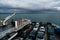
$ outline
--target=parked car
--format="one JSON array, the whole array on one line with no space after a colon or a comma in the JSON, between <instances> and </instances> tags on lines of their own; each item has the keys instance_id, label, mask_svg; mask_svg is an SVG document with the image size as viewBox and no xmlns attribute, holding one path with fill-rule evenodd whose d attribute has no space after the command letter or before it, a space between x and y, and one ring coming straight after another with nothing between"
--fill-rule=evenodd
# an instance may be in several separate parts
<instances>
[{"instance_id":1,"label":"parked car","mask_svg":"<svg viewBox=\"0 0 60 40\"><path fill-rule=\"evenodd\" d=\"M45 32L45 28L46 27L42 26L40 27L40 31Z\"/></svg>"},{"instance_id":2,"label":"parked car","mask_svg":"<svg viewBox=\"0 0 60 40\"><path fill-rule=\"evenodd\" d=\"M33 30L33 26L32 28L31 26L27 29L32 30Z\"/></svg>"},{"instance_id":3,"label":"parked car","mask_svg":"<svg viewBox=\"0 0 60 40\"><path fill-rule=\"evenodd\" d=\"M55 34L60 35L60 28L55 28L54 32L55 30Z\"/></svg>"},{"instance_id":4,"label":"parked car","mask_svg":"<svg viewBox=\"0 0 60 40\"><path fill-rule=\"evenodd\" d=\"M54 35L54 30L56 30L52 27L48 26L47 29L48 34L50 35Z\"/></svg>"},{"instance_id":5,"label":"parked car","mask_svg":"<svg viewBox=\"0 0 60 40\"><path fill-rule=\"evenodd\" d=\"M32 21L32 25L35 26L36 24L35 20L33 23Z\"/></svg>"},{"instance_id":6,"label":"parked car","mask_svg":"<svg viewBox=\"0 0 60 40\"><path fill-rule=\"evenodd\" d=\"M50 40L56 40L56 39L55 35L50 35Z\"/></svg>"},{"instance_id":7,"label":"parked car","mask_svg":"<svg viewBox=\"0 0 60 40\"><path fill-rule=\"evenodd\" d=\"M36 27L39 27L39 23L36 23Z\"/></svg>"},{"instance_id":8,"label":"parked car","mask_svg":"<svg viewBox=\"0 0 60 40\"><path fill-rule=\"evenodd\" d=\"M44 40L44 32L38 32L36 38L36 40Z\"/></svg>"},{"instance_id":9,"label":"parked car","mask_svg":"<svg viewBox=\"0 0 60 40\"><path fill-rule=\"evenodd\" d=\"M37 31L39 26L39 23L36 23L36 26L32 29L35 30Z\"/></svg>"},{"instance_id":10,"label":"parked car","mask_svg":"<svg viewBox=\"0 0 60 40\"><path fill-rule=\"evenodd\" d=\"M34 28L32 29L37 31L39 29L34 27Z\"/></svg>"},{"instance_id":11,"label":"parked car","mask_svg":"<svg viewBox=\"0 0 60 40\"><path fill-rule=\"evenodd\" d=\"M29 35L31 37L35 37L36 31L37 30L32 30Z\"/></svg>"},{"instance_id":12,"label":"parked car","mask_svg":"<svg viewBox=\"0 0 60 40\"><path fill-rule=\"evenodd\" d=\"M29 33L31 31L28 29L24 31L23 30L23 35L25 35Z\"/></svg>"},{"instance_id":13,"label":"parked car","mask_svg":"<svg viewBox=\"0 0 60 40\"><path fill-rule=\"evenodd\" d=\"M38 40L44 40L44 37L43 39L37 38L35 39Z\"/></svg>"},{"instance_id":14,"label":"parked car","mask_svg":"<svg viewBox=\"0 0 60 40\"><path fill-rule=\"evenodd\" d=\"M34 40L31 38L27 38L24 40Z\"/></svg>"}]
</instances>

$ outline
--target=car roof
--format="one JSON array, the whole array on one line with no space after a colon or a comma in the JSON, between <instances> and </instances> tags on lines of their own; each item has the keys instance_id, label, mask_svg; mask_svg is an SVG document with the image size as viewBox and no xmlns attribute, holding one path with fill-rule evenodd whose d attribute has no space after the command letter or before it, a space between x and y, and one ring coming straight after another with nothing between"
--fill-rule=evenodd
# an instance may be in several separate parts
<instances>
[{"instance_id":1,"label":"car roof","mask_svg":"<svg viewBox=\"0 0 60 40\"><path fill-rule=\"evenodd\" d=\"M39 27L42 28L44 28L44 26Z\"/></svg>"},{"instance_id":2,"label":"car roof","mask_svg":"<svg viewBox=\"0 0 60 40\"><path fill-rule=\"evenodd\" d=\"M29 33L35 33L37 31L33 30Z\"/></svg>"},{"instance_id":3,"label":"car roof","mask_svg":"<svg viewBox=\"0 0 60 40\"><path fill-rule=\"evenodd\" d=\"M35 23L38 24L40 23Z\"/></svg>"}]
</instances>

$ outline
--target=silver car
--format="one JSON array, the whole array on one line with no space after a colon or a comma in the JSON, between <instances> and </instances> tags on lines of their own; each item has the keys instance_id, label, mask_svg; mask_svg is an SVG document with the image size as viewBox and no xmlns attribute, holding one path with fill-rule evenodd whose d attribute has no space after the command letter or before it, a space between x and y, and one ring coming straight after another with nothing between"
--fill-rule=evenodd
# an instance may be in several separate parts
<instances>
[{"instance_id":1,"label":"silver car","mask_svg":"<svg viewBox=\"0 0 60 40\"><path fill-rule=\"evenodd\" d=\"M40 29L41 32L45 32L45 27L43 26L41 26Z\"/></svg>"}]
</instances>

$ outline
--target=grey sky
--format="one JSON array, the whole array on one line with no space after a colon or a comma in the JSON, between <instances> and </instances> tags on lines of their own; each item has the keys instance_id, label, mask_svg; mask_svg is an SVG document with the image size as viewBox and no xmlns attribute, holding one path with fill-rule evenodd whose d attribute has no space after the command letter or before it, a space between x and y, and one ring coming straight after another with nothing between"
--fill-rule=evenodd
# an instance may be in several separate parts
<instances>
[{"instance_id":1,"label":"grey sky","mask_svg":"<svg viewBox=\"0 0 60 40\"><path fill-rule=\"evenodd\" d=\"M60 0L0 0L0 7L4 6L7 7L17 8L21 8L32 9L46 9L55 8L59 10L60 10Z\"/></svg>"}]
</instances>

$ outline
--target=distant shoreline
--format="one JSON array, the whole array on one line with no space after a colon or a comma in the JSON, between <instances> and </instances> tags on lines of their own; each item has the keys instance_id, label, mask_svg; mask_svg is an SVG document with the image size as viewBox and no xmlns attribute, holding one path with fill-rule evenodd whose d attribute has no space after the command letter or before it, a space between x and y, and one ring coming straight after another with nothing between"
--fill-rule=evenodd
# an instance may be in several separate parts
<instances>
[{"instance_id":1,"label":"distant shoreline","mask_svg":"<svg viewBox=\"0 0 60 40\"><path fill-rule=\"evenodd\" d=\"M16 13L16 14L57 14L57 13ZM13 13L0 13L0 14L13 14ZM58 14L59 14L59 13Z\"/></svg>"}]
</instances>

